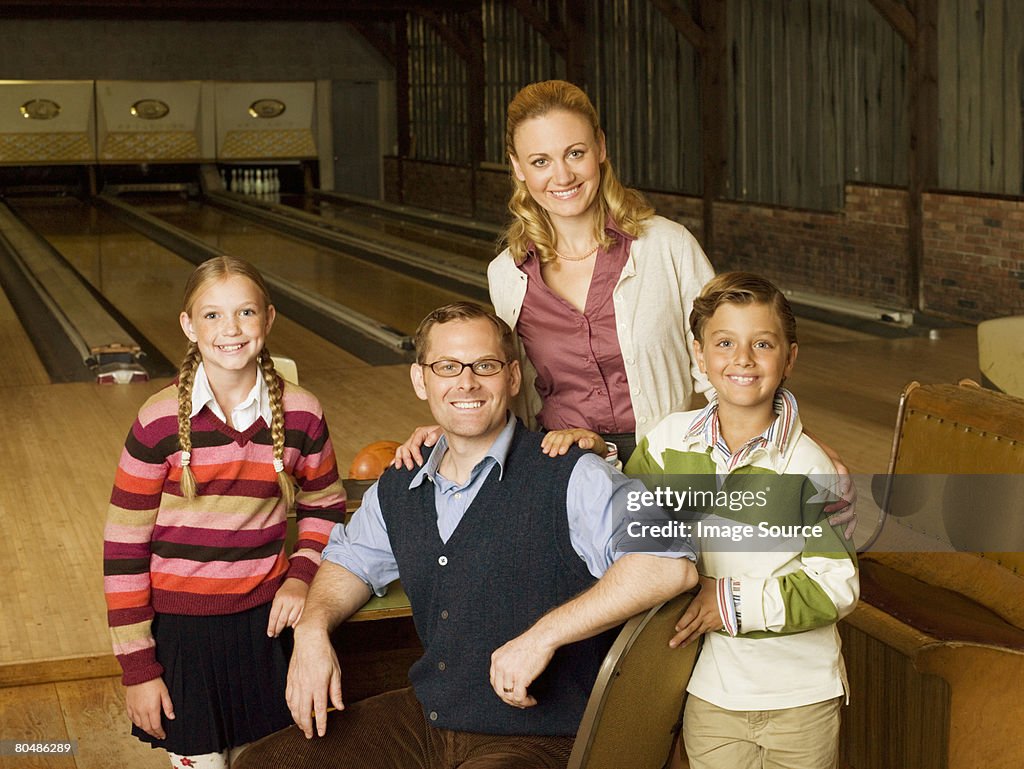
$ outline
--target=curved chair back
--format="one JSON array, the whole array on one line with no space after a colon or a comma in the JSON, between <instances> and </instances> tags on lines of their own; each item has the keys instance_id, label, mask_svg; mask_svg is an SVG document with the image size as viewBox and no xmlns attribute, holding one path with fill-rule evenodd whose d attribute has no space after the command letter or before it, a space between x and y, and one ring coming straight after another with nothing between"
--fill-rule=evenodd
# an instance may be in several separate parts
<instances>
[{"instance_id":1,"label":"curved chair back","mask_svg":"<svg viewBox=\"0 0 1024 769\"><path fill-rule=\"evenodd\" d=\"M693 593L685 593L629 620L623 627L604 660L587 705L568 764L568 769L662 769L669 759L681 721L685 690L696 659L699 643L692 643L683 648L670 649L668 642L675 632L675 623L693 598Z\"/></svg>"},{"instance_id":2,"label":"curved chair back","mask_svg":"<svg viewBox=\"0 0 1024 769\"><path fill-rule=\"evenodd\" d=\"M295 362L292 358L283 356L271 355L277 372L287 383L298 384L297 366Z\"/></svg>"}]
</instances>

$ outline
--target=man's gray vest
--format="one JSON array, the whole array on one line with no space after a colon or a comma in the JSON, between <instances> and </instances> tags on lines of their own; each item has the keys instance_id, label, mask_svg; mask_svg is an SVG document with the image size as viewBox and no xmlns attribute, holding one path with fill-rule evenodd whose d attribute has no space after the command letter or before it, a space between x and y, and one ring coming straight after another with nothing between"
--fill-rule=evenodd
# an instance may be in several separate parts
<instances>
[{"instance_id":1,"label":"man's gray vest","mask_svg":"<svg viewBox=\"0 0 1024 769\"><path fill-rule=\"evenodd\" d=\"M414 621L426 653L410 669L410 679L430 725L462 731L491 734L575 735L598 670L614 636L613 631L559 649L543 674L528 688L539 704L523 710L503 703L489 685L490 653L530 627L543 614L590 587L596 581L570 543L565 496L569 478L581 452L574 448L566 456L551 458L540 451L541 436L517 424L501 481L495 466L448 542L443 544L438 533L433 484L427 481L414 490L407 488L415 472L389 469L381 478L378 487L381 508L402 582L412 604Z\"/></svg>"}]
</instances>

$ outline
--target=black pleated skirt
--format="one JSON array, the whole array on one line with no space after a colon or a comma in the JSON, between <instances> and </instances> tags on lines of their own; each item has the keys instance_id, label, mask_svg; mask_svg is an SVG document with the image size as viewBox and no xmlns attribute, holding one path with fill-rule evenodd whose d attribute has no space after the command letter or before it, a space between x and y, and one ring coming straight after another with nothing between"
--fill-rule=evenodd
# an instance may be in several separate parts
<instances>
[{"instance_id":1,"label":"black pleated skirt","mask_svg":"<svg viewBox=\"0 0 1024 769\"><path fill-rule=\"evenodd\" d=\"M278 639L266 636L271 603L241 613L216 616L194 616L157 614L153 622L157 659L164 668L164 678L173 704L175 720L162 719L167 738L160 741L133 725L132 733L144 742L186 756L217 752L254 741L291 724L292 719L285 700L286 675L292 646L292 631L288 627Z\"/></svg>"}]
</instances>

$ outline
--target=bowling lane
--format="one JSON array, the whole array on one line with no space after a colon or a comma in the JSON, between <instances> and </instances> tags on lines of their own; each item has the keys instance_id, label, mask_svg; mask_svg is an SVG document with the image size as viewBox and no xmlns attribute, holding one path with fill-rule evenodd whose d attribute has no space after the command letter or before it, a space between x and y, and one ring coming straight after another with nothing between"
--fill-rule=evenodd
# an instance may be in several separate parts
<instances>
[{"instance_id":1,"label":"bowling lane","mask_svg":"<svg viewBox=\"0 0 1024 769\"><path fill-rule=\"evenodd\" d=\"M486 264L498 253L497 242L446 231L441 227L434 227L402 219L400 215L394 214L369 206L363 206L332 200L322 200L319 205L309 197L282 195L282 203L303 210L318 213L326 219L342 225L353 233L365 232L371 237L375 234L382 234L419 244L445 250L458 255L472 258Z\"/></svg>"},{"instance_id":2,"label":"bowling lane","mask_svg":"<svg viewBox=\"0 0 1024 769\"><path fill-rule=\"evenodd\" d=\"M0 387L49 384L50 380L46 370L39 358L32 343L3 290L0 290L0 349L5 350L4 362L0 369Z\"/></svg>"},{"instance_id":3,"label":"bowling lane","mask_svg":"<svg viewBox=\"0 0 1024 769\"><path fill-rule=\"evenodd\" d=\"M125 195L124 201L191 234L224 251L249 260L262 270L275 274L313 293L334 301L408 335L412 335L422 318L436 307L467 298L461 295L354 257L277 233L253 222L195 202L176 199Z\"/></svg>"},{"instance_id":4,"label":"bowling lane","mask_svg":"<svg viewBox=\"0 0 1024 769\"><path fill-rule=\"evenodd\" d=\"M170 361L177 363L185 352L186 343L177 319L185 283L194 268L192 264L95 208L76 201L17 200L8 202L149 340ZM268 340L270 350L296 359L301 383L304 374L316 369L341 366L366 366L364 362L285 317L279 316Z\"/></svg>"}]
</instances>

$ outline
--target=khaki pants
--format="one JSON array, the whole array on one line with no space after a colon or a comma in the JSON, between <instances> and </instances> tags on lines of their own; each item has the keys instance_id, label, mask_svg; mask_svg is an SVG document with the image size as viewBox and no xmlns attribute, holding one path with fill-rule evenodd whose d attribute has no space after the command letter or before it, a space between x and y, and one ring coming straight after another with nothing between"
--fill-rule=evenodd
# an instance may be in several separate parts
<instances>
[{"instance_id":1,"label":"khaki pants","mask_svg":"<svg viewBox=\"0 0 1024 769\"><path fill-rule=\"evenodd\" d=\"M721 708L689 694L684 714L683 737L686 751L691 769L835 769L838 765L838 743L841 697L805 706L777 710L757 711L734 711Z\"/></svg>"}]
</instances>

